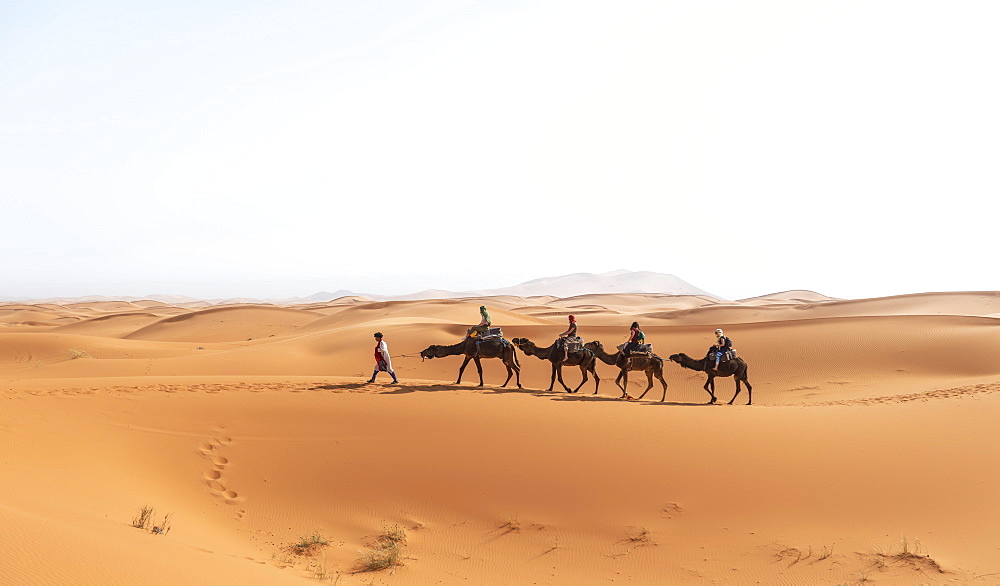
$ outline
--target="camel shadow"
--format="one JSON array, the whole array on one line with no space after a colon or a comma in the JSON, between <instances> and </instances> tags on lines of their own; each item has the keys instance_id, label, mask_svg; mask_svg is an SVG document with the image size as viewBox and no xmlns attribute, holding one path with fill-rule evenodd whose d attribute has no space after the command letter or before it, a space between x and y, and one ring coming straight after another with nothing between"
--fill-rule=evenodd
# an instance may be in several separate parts
<instances>
[{"instance_id":1,"label":"camel shadow","mask_svg":"<svg viewBox=\"0 0 1000 586\"><path fill-rule=\"evenodd\" d=\"M365 383L345 383L343 384L334 384L318 385L312 388L312 390L348 390L362 388L368 385Z\"/></svg>"},{"instance_id":2,"label":"camel shadow","mask_svg":"<svg viewBox=\"0 0 1000 586\"><path fill-rule=\"evenodd\" d=\"M636 403L642 403L648 406L661 406L684 407L711 407L720 406L720 403L694 402L675 402L669 401L661 402L639 401L629 401Z\"/></svg>"},{"instance_id":3,"label":"camel shadow","mask_svg":"<svg viewBox=\"0 0 1000 586\"><path fill-rule=\"evenodd\" d=\"M509 387L474 386L449 383L426 384L378 383L359 382L353 383L327 384L314 386L312 390L348 391L369 391L373 393L388 395L400 395L421 392L440 392L471 391L483 394L521 394L564 402L618 402L637 403L648 406L695 407L714 406L708 403L684 402L659 402L643 400L624 400L617 396L573 393L563 391Z\"/></svg>"},{"instance_id":4,"label":"camel shadow","mask_svg":"<svg viewBox=\"0 0 1000 586\"><path fill-rule=\"evenodd\" d=\"M565 402L595 402L620 401L623 399L617 397L601 395L596 395L592 394L588 395L570 394L569 393L545 392L546 395L550 395L555 400Z\"/></svg>"}]
</instances>

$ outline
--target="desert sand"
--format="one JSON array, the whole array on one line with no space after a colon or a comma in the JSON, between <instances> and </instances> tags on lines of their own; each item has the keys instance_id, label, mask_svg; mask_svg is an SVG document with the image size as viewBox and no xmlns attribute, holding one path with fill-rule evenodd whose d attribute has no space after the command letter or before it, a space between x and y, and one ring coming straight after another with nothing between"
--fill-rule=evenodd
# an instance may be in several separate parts
<instances>
[{"instance_id":1,"label":"desert sand","mask_svg":"<svg viewBox=\"0 0 1000 586\"><path fill-rule=\"evenodd\" d=\"M864 300L835 300L810 292L790 292L731 303L698 296L612 295L379 302L358 298L295 306L172 304L153 302L0 304L0 519L2 584L550 584L1000 584L1000 292L933 293ZM508 339L522 336L547 346L575 313L582 337L611 347L625 340L630 322L638 320L657 354L703 356L717 327L724 328L749 366L753 405L745 390L731 406L733 379L717 380L718 404L708 405L703 374L665 361L666 402L658 385L640 401L619 400L614 367L599 363L600 387L590 381L576 393L549 388L550 363L519 353L522 386L501 387L506 372L499 360L485 360L483 388L472 365L456 385L460 357L420 360L419 351L432 344L456 344L477 318L482 303ZM385 332L400 384L383 374L370 385L375 330ZM132 526L143 506L155 507L151 527L170 514L166 535ZM398 565L362 572L362 561L398 551ZM632 374L628 393L637 397L646 387L644 375ZM566 368L565 379L574 388L581 380L578 368ZM302 553L292 546L304 542L327 542Z\"/></svg>"}]
</instances>

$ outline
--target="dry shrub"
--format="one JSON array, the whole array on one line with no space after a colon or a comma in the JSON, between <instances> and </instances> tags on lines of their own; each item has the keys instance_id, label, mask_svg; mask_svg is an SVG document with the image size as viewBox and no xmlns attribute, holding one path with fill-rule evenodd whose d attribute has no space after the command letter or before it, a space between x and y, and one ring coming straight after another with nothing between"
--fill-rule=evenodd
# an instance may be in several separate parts
<instances>
[{"instance_id":1,"label":"dry shrub","mask_svg":"<svg viewBox=\"0 0 1000 586\"><path fill-rule=\"evenodd\" d=\"M152 518L155 513L155 509L152 506L146 505L141 507L139 511L133 519L132 522L132 526L138 528L146 530L150 529Z\"/></svg>"},{"instance_id":2,"label":"dry shrub","mask_svg":"<svg viewBox=\"0 0 1000 586\"><path fill-rule=\"evenodd\" d=\"M401 545L406 543L406 531L397 525L390 527L384 527L382 533L376 539L376 546L366 551L360 552L356 572L370 572L393 568L401 564L402 560L402 554Z\"/></svg>"},{"instance_id":3,"label":"dry shrub","mask_svg":"<svg viewBox=\"0 0 1000 586\"><path fill-rule=\"evenodd\" d=\"M329 545L329 541L316 531L312 535L300 537L299 542L286 546L289 552L299 556L313 556L325 547Z\"/></svg>"}]
</instances>

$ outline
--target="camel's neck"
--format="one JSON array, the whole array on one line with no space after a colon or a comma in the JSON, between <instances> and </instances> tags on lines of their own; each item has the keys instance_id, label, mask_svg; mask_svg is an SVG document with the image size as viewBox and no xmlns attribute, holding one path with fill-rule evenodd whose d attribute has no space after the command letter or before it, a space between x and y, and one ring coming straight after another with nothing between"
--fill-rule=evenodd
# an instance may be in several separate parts
<instances>
[{"instance_id":1,"label":"camel's neck","mask_svg":"<svg viewBox=\"0 0 1000 586\"><path fill-rule=\"evenodd\" d=\"M682 367L690 369L697 371L705 371L705 360L696 360L688 356L684 355L681 359L679 363Z\"/></svg>"},{"instance_id":2,"label":"camel's neck","mask_svg":"<svg viewBox=\"0 0 1000 586\"><path fill-rule=\"evenodd\" d=\"M606 364L612 365L616 364L620 356L621 352L619 351L614 354L609 354L602 348L594 348L593 351L596 357Z\"/></svg>"},{"instance_id":3,"label":"camel's neck","mask_svg":"<svg viewBox=\"0 0 1000 586\"><path fill-rule=\"evenodd\" d=\"M554 347L554 344L545 348L541 348L533 344L528 344L523 346L522 345L522 350L529 355L535 356L540 359L546 360L550 357Z\"/></svg>"},{"instance_id":4,"label":"camel's neck","mask_svg":"<svg viewBox=\"0 0 1000 586\"><path fill-rule=\"evenodd\" d=\"M464 340L456 344L448 346L439 346L439 352L443 356L449 356L463 354L470 340Z\"/></svg>"}]
</instances>

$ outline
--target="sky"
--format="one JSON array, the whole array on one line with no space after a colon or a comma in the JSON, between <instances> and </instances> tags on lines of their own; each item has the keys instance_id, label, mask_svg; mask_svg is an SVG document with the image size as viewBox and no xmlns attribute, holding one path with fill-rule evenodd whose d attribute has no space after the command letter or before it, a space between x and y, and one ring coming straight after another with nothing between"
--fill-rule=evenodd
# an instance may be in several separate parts
<instances>
[{"instance_id":1,"label":"sky","mask_svg":"<svg viewBox=\"0 0 1000 586\"><path fill-rule=\"evenodd\" d=\"M470 290L503 287L542 277L623 269L669 273L723 298L736 299L801 288L844 299L939 291L1000 290L995 231L1000 190L1000 3L992 1L850 0L463 1L80 1L0 1L0 200L5 221L0 231L0 300L98 295L285 298L341 289L373 294L406 294L427 289Z\"/></svg>"}]
</instances>

